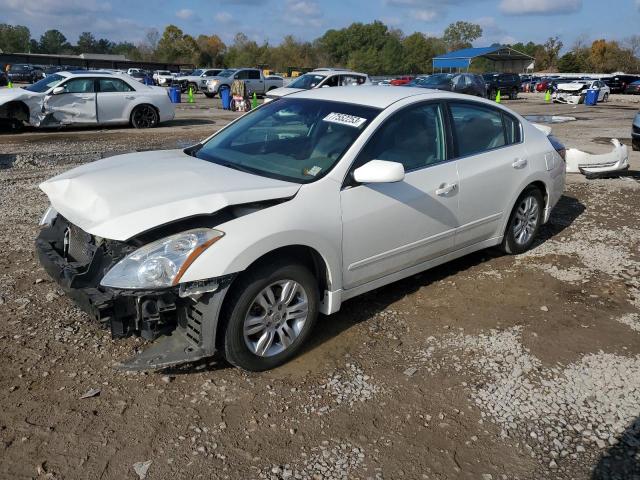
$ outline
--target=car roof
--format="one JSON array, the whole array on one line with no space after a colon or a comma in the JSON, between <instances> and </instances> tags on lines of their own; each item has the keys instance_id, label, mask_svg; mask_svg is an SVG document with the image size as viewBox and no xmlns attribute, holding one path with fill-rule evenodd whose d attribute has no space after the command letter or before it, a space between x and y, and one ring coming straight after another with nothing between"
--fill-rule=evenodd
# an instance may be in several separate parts
<instances>
[{"instance_id":1,"label":"car roof","mask_svg":"<svg viewBox=\"0 0 640 480\"><path fill-rule=\"evenodd\" d=\"M286 98L299 98L323 100L355 104L383 109L388 107L396 102L412 96L418 95L442 93L436 90L409 87L399 88L392 88L376 86L368 86L364 85L355 87L351 86L313 89L300 91L287 96Z\"/></svg>"},{"instance_id":2,"label":"car roof","mask_svg":"<svg viewBox=\"0 0 640 480\"><path fill-rule=\"evenodd\" d=\"M367 76L367 74L350 70L336 69L332 70L316 70L309 72L307 72L303 75L309 75L309 74L321 76L325 76L325 77L333 75L354 74L363 76Z\"/></svg>"}]
</instances>

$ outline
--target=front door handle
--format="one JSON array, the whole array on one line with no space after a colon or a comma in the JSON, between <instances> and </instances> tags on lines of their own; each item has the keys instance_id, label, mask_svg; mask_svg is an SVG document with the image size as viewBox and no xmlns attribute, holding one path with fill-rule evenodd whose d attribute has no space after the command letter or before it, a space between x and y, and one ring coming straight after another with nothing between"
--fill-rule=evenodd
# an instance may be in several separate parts
<instances>
[{"instance_id":1,"label":"front door handle","mask_svg":"<svg viewBox=\"0 0 640 480\"><path fill-rule=\"evenodd\" d=\"M456 183L448 184L444 183L434 192L439 196L445 196L454 191L458 188Z\"/></svg>"},{"instance_id":2,"label":"front door handle","mask_svg":"<svg viewBox=\"0 0 640 480\"><path fill-rule=\"evenodd\" d=\"M129 100L133 100L137 97L133 96L127 95L129 96L125 96L125 99Z\"/></svg>"},{"instance_id":3,"label":"front door handle","mask_svg":"<svg viewBox=\"0 0 640 480\"><path fill-rule=\"evenodd\" d=\"M517 169L525 167L528 163L529 162L525 159L519 158L512 163L512 167Z\"/></svg>"}]
</instances>

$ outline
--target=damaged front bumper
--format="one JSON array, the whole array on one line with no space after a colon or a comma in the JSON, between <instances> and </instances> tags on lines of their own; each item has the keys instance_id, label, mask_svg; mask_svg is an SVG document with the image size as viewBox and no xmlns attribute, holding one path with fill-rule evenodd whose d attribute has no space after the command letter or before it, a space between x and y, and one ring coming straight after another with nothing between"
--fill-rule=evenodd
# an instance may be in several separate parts
<instances>
[{"instance_id":1,"label":"damaged front bumper","mask_svg":"<svg viewBox=\"0 0 640 480\"><path fill-rule=\"evenodd\" d=\"M581 173L587 176L594 176L611 174L613 172L623 171L629 169L628 154L628 148L617 139L612 139L613 150L609 153L596 155L572 148L566 151L566 169L567 173Z\"/></svg>"},{"instance_id":2,"label":"damaged front bumper","mask_svg":"<svg viewBox=\"0 0 640 480\"><path fill-rule=\"evenodd\" d=\"M585 95L584 93L570 92L562 92L558 91L552 95L552 99L554 103L572 104L576 105L584 102Z\"/></svg>"},{"instance_id":3,"label":"damaged front bumper","mask_svg":"<svg viewBox=\"0 0 640 480\"><path fill-rule=\"evenodd\" d=\"M215 333L221 305L232 277L216 278L214 293L189 293L189 289L174 287L156 290L124 290L100 286L100 280L113 265L136 248L124 242L118 242L102 239L92 236L66 221L62 216L57 216L51 224L43 227L36 240L36 249L40 262L46 271L75 302L88 315L110 330L113 338L121 338L134 335L155 341L152 345L134 357L118 364L119 368L129 370L155 369L197 360L214 355L216 351ZM198 292L197 284L190 291Z\"/></svg>"}]
</instances>

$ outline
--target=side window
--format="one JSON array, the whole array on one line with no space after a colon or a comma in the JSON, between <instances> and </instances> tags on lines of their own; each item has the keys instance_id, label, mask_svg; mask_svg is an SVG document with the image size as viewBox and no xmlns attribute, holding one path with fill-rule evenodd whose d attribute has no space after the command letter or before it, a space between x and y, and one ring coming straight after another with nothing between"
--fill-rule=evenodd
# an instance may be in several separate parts
<instances>
[{"instance_id":1,"label":"side window","mask_svg":"<svg viewBox=\"0 0 640 480\"><path fill-rule=\"evenodd\" d=\"M101 78L99 81L99 92L128 92L135 90L125 82L119 79Z\"/></svg>"},{"instance_id":2,"label":"side window","mask_svg":"<svg viewBox=\"0 0 640 480\"><path fill-rule=\"evenodd\" d=\"M244 70L237 73L234 78L242 80L248 79L248 71Z\"/></svg>"},{"instance_id":3,"label":"side window","mask_svg":"<svg viewBox=\"0 0 640 480\"><path fill-rule=\"evenodd\" d=\"M470 87L473 85L473 81L471 76L469 75L465 75L464 77L465 85L466 87Z\"/></svg>"},{"instance_id":4,"label":"side window","mask_svg":"<svg viewBox=\"0 0 640 480\"><path fill-rule=\"evenodd\" d=\"M250 70L246 73L248 73L248 79L257 80L261 79L260 72L256 70Z\"/></svg>"},{"instance_id":5,"label":"side window","mask_svg":"<svg viewBox=\"0 0 640 480\"><path fill-rule=\"evenodd\" d=\"M69 81L64 84L65 93L94 93L94 79L90 78L77 78Z\"/></svg>"},{"instance_id":6,"label":"side window","mask_svg":"<svg viewBox=\"0 0 640 480\"><path fill-rule=\"evenodd\" d=\"M326 85L330 87L335 87L339 85L340 80L340 76L338 75L334 75L330 77L321 85L324 86Z\"/></svg>"},{"instance_id":7,"label":"side window","mask_svg":"<svg viewBox=\"0 0 640 480\"><path fill-rule=\"evenodd\" d=\"M356 76L352 75L342 75L341 78L341 86L355 86L359 84L358 82L358 78Z\"/></svg>"},{"instance_id":8,"label":"side window","mask_svg":"<svg viewBox=\"0 0 640 480\"><path fill-rule=\"evenodd\" d=\"M458 149L458 155L463 157L479 153L505 145L505 133L502 118L502 113L497 110L479 105L467 103L452 103L450 106Z\"/></svg>"},{"instance_id":9,"label":"side window","mask_svg":"<svg viewBox=\"0 0 640 480\"><path fill-rule=\"evenodd\" d=\"M424 104L409 108L393 114L373 136L359 155L354 165L355 169L373 159L392 161L403 164L405 171L416 170L446 160L446 141L441 104Z\"/></svg>"},{"instance_id":10,"label":"side window","mask_svg":"<svg viewBox=\"0 0 640 480\"><path fill-rule=\"evenodd\" d=\"M506 138L506 144L512 144L521 142L522 138L522 134L521 125L519 121L513 117L507 114L503 113L503 117L504 127Z\"/></svg>"}]
</instances>

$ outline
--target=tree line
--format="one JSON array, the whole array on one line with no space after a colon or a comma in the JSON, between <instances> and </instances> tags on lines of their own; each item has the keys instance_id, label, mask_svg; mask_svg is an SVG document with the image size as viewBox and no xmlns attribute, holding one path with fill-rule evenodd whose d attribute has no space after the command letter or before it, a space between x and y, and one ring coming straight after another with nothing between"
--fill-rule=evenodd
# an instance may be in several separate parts
<instances>
[{"instance_id":1,"label":"tree line","mask_svg":"<svg viewBox=\"0 0 640 480\"><path fill-rule=\"evenodd\" d=\"M314 68L320 66L345 67L375 75L406 73L410 74L430 72L433 57L451 51L469 47L482 36L482 27L474 23L459 21L448 26L441 37L429 36L419 32L406 35L399 29L391 28L379 21L365 24L356 22L342 29L330 29L314 41L301 41L288 34L277 46L267 42L259 43L238 32L228 46L217 34L190 36L174 25L167 25L162 34L156 29L148 29L143 40L135 44L131 42L114 42L105 38L95 38L91 32L81 32L75 44L70 43L63 33L55 29L44 32L39 39L32 38L28 28L20 25L0 24L0 50L10 53L80 54L85 53L122 54L131 60L182 63L216 67L264 65L276 71L285 71L290 68ZM621 42L599 39L589 44L580 38L564 54L560 54L564 46L558 37L552 37L542 44L533 42L509 44L512 48L535 57L535 71L611 73L615 71L640 72L640 35L634 35ZM472 70L484 71L490 68L489 62L477 61L472 64Z\"/></svg>"}]
</instances>

